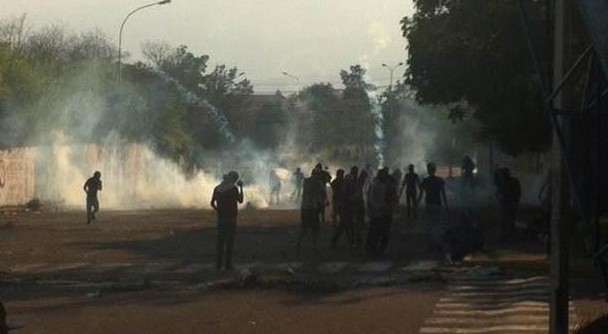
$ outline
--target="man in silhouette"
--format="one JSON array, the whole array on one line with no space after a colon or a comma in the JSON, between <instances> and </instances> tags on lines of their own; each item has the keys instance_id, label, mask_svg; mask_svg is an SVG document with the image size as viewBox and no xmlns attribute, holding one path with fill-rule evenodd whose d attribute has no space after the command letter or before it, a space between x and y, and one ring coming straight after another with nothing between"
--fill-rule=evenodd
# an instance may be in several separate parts
<instances>
[{"instance_id":1,"label":"man in silhouette","mask_svg":"<svg viewBox=\"0 0 608 334\"><path fill-rule=\"evenodd\" d=\"M222 270L223 258L225 252L225 270L233 270L232 259L232 254L237 222L238 208L238 204L243 202L243 183L239 179L239 175L236 171L231 171L225 175L222 182L214 188L211 203L212 208L217 212L217 226L218 230L217 249L217 259L216 264L217 270Z\"/></svg>"},{"instance_id":2,"label":"man in silhouette","mask_svg":"<svg viewBox=\"0 0 608 334\"><path fill-rule=\"evenodd\" d=\"M302 183L304 179L304 174L302 173L300 168L298 166L292 176L292 183L294 190L292 194L292 198L294 202L294 203L298 203L300 201L302 192Z\"/></svg>"},{"instance_id":3,"label":"man in silhouette","mask_svg":"<svg viewBox=\"0 0 608 334\"><path fill-rule=\"evenodd\" d=\"M272 203L274 199L276 205L280 204L280 192L282 184L280 179L275 170L273 169L272 169L269 174L270 199L269 204L273 204Z\"/></svg>"},{"instance_id":4,"label":"man in silhouette","mask_svg":"<svg viewBox=\"0 0 608 334\"><path fill-rule=\"evenodd\" d=\"M325 208L327 201L327 194L325 187L321 170L315 168L312 172L310 177L304 179L303 186L301 209L301 228L297 238L296 249L296 253L298 257L300 256L301 244L304 236L310 232L312 236L312 242L313 258L316 258L317 252L317 242L320 229L320 210Z\"/></svg>"},{"instance_id":5,"label":"man in silhouette","mask_svg":"<svg viewBox=\"0 0 608 334\"><path fill-rule=\"evenodd\" d=\"M473 161L469 156L465 156L463 159L461 167L462 171L463 179L463 185L465 185L469 184L472 189L474 188L474 184L473 173L476 167L475 163Z\"/></svg>"},{"instance_id":6,"label":"man in silhouette","mask_svg":"<svg viewBox=\"0 0 608 334\"><path fill-rule=\"evenodd\" d=\"M335 248L340 236L345 232L350 243L351 238L350 234L352 229L349 229L347 223L352 223L345 218L346 197L345 194L345 171L342 169L338 169L335 179L331 182L332 196L332 219L335 226L334 234L331 241L332 248Z\"/></svg>"},{"instance_id":7,"label":"man in silhouette","mask_svg":"<svg viewBox=\"0 0 608 334\"><path fill-rule=\"evenodd\" d=\"M408 165L408 172L405 176L401 187L400 196L401 196L405 190L406 196L406 203L407 217L417 218L418 205L417 194L420 187L420 181L419 177L417 173L415 173L415 168L413 164Z\"/></svg>"},{"instance_id":8,"label":"man in silhouette","mask_svg":"<svg viewBox=\"0 0 608 334\"><path fill-rule=\"evenodd\" d=\"M95 219L95 215L99 210L99 202L98 198L97 193L102 190L101 172L95 170L93 177L89 178L84 184L83 189L87 195L86 199L87 219L87 224L91 224L91 221Z\"/></svg>"},{"instance_id":9,"label":"man in silhouette","mask_svg":"<svg viewBox=\"0 0 608 334\"><path fill-rule=\"evenodd\" d=\"M383 168L378 173L370 185L367 198L368 214L370 218L370 227L367 240L366 249L368 253L373 256L382 256L388 244L391 226L393 206L397 200L395 181L389 173L389 168Z\"/></svg>"},{"instance_id":10,"label":"man in silhouette","mask_svg":"<svg viewBox=\"0 0 608 334\"><path fill-rule=\"evenodd\" d=\"M426 224L430 247L434 249L440 248L438 236L440 235L435 235L441 227L441 210L442 204L447 211L448 206L444 180L436 176L436 165L433 163L428 163L427 168L428 176L420 183L420 193L418 199L418 203L425 196L425 204L428 220Z\"/></svg>"},{"instance_id":11,"label":"man in silhouette","mask_svg":"<svg viewBox=\"0 0 608 334\"><path fill-rule=\"evenodd\" d=\"M332 181L331 175L328 169L328 166L325 166L325 170L324 168L323 170L321 164L318 164L320 172L319 176L323 184L325 191L327 191L327 187L329 183L330 185L331 179ZM324 206L320 211L320 218L322 223L326 222L325 221L325 215L326 207Z\"/></svg>"}]
</instances>

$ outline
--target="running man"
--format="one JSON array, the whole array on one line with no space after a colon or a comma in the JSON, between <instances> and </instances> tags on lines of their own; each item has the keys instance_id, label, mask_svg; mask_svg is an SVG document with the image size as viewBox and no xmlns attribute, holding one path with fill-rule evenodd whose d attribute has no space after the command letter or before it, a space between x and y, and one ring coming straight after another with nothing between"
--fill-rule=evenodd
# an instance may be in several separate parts
<instances>
[{"instance_id":1,"label":"running man","mask_svg":"<svg viewBox=\"0 0 608 334\"><path fill-rule=\"evenodd\" d=\"M97 192L102 190L101 172L95 170L93 177L89 178L84 184L83 189L87 195L86 200L87 220L87 224L90 224L92 220L95 220L95 215L99 210L99 202Z\"/></svg>"}]
</instances>

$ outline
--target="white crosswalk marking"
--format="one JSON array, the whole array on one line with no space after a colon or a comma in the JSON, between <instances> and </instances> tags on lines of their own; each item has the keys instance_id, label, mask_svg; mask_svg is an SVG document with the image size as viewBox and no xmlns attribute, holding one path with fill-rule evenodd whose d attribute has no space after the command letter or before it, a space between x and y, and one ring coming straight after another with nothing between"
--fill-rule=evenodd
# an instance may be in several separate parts
<instances>
[{"instance_id":1,"label":"white crosswalk marking","mask_svg":"<svg viewBox=\"0 0 608 334\"><path fill-rule=\"evenodd\" d=\"M420 333L433 334L467 333L471 334L516 333L548 333L549 313L549 281L547 277L512 278L493 275L478 277L462 277L453 281L447 289L447 294L437 302L432 316L425 320L425 325L420 329ZM570 302L571 323L575 323L574 312L574 304Z\"/></svg>"}]
</instances>

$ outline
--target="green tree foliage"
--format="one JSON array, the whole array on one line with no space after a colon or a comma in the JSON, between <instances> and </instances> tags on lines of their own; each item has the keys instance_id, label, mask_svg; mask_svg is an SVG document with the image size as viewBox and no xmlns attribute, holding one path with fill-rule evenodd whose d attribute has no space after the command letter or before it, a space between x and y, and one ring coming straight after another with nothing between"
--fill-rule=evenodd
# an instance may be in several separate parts
<instances>
[{"instance_id":1,"label":"green tree foliage","mask_svg":"<svg viewBox=\"0 0 608 334\"><path fill-rule=\"evenodd\" d=\"M150 58L152 65L141 63L123 64L123 80L119 86L116 79L115 48L104 35L96 31L75 34L66 32L61 26L47 26L30 32L25 17L0 22L0 146L8 147L52 142L58 134L63 134L67 140L77 143L103 143L106 138L116 136L125 140L150 143L161 155L191 166L198 164L205 151L222 149L227 144L225 138L219 134L218 126L208 112L192 102L192 96L208 100L221 105L220 111L236 119L243 110L247 98L253 91L251 84L237 69L219 65L212 72L206 73L209 57L205 55L194 55L184 46L172 48L161 45L147 45L143 51ZM188 90L187 95L172 82L159 75L159 69ZM278 114L275 105L268 107L270 113ZM271 142L279 141L275 137Z\"/></svg>"},{"instance_id":2,"label":"green tree foliage","mask_svg":"<svg viewBox=\"0 0 608 334\"><path fill-rule=\"evenodd\" d=\"M172 157L178 156L189 163L196 164L203 151L221 150L229 144L218 130L218 126L208 113L196 104L188 104L183 91L177 88L174 82L159 80L150 80L149 76L156 77L155 68L161 71L184 88L187 94L208 101L223 114L231 125L239 121L240 114L246 109L249 96L254 92L251 84L236 67L229 68L220 64L207 74L209 55L195 55L189 51L185 45L172 49L165 44L148 42L144 46L144 54L152 64L138 64L135 71L140 73L131 80L136 84L145 87L144 96L159 96L158 91L163 90L174 97L168 100L165 95L162 101L156 99L153 105L158 107L159 125L155 130L160 133L165 133L158 145L161 150L169 150ZM173 124L166 129L162 128L162 124ZM172 101L170 106L164 101ZM239 127L231 126L232 130Z\"/></svg>"},{"instance_id":3,"label":"green tree foliage","mask_svg":"<svg viewBox=\"0 0 608 334\"><path fill-rule=\"evenodd\" d=\"M452 106L452 116L458 116L464 104L474 110L473 116L481 122L481 135L486 139L496 143L506 152L514 155L527 151L544 150L548 146L550 130L547 117L543 113L541 97L527 47L521 23L517 1L495 0L415 0L416 12L411 18L404 18L402 25L403 34L408 39L408 58L407 83L413 87L418 101L425 104L440 104ZM539 22L544 16L545 10L543 1L528 1L525 10Z\"/></svg>"},{"instance_id":4,"label":"green tree foliage","mask_svg":"<svg viewBox=\"0 0 608 334\"><path fill-rule=\"evenodd\" d=\"M345 86L341 101L341 108L344 113L344 117L341 123L344 130L343 134L345 138L345 142L351 145L351 153L363 160L370 162L375 160L375 151L374 146L376 141L375 125L378 121L377 117L372 112L373 103L377 102L371 100L369 92L376 88L365 80L366 70L359 65L350 66L350 71L342 70L340 74L344 87Z\"/></svg>"},{"instance_id":5,"label":"green tree foliage","mask_svg":"<svg viewBox=\"0 0 608 334\"><path fill-rule=\"evenodd\" d=\"M319 156L320 159L351 164L374 161L375 157L374 143L376 138L374 133L376 118L372 112L372 100L368 91L374 88L365 81L365 69L359 65L355 65L346 70L341 70L340 75L345 87L343 91L335 89L330 83L317 83L303 89L297 96L296 109L296 124L295 131L296 141L303 149L304 154Z\"/></svg>"}]
</instances>

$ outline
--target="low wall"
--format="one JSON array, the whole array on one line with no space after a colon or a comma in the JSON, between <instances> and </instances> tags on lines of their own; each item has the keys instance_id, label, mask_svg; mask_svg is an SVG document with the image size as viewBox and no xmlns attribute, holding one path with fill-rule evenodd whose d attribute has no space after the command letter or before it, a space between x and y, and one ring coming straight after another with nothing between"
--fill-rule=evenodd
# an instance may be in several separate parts
<instances>
[{"instance_id":1,"label":"low wall","mask_svg":"<svg viewBox=\"0 0 608 334\"><path fill-rule=\"evenodd\" d=\"M36 156L37 152L36 148L19 148L8 150L0 150L0 206L15 205L19 205L24 204L36 197Z\"/></svg>"}]
</instances>

